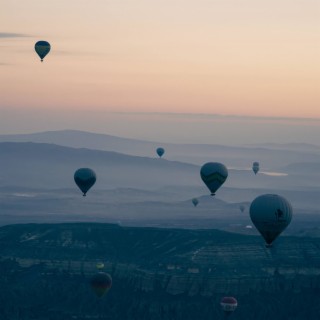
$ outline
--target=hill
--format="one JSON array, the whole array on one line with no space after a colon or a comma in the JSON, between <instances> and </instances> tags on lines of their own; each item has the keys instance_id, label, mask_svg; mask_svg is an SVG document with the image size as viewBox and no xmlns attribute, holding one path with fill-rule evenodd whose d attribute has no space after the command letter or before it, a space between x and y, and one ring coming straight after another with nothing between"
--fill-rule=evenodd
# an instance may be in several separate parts
<instances>
[{"instance_id":1,"label":"hill","mask_svg":"<svg viewBox=\"0 0 320 320\"><path fill-rule=\"evenodd\" d=\"M107 224L89 224L12 225L0 228L0 282L2 287L0 298L2 319L12 319L14 314L19 314L21 319L93 319L97 317L103 319L205 319L222 317L218 300L225 295L237 296L239 306L234 318L241 320L265 319L316 319L319 315L319 308L316 302L320 287L318 266L320 262L319 253L320 239L287 237L280 237L271 250L264 247L262 238L254 236L245 236L214 230L189 230L121 227ZM113 276L113 286L109 294L99 302L91 292L88 283L90 276L96 272L95 266L98 261L104 262L106 270Z\"/></svg>"},{"instance_id":2,"label":"hill","mask_svg":"<svg viewBox=\"0 0 320 320\"><path fill-rule=\"evenodd\" d=\"M227 146L215 144L178 144L147 141L117 137L109 135L72 130L64 130L62 131L53 131L30 134L10 135L0 135L0 142L27 142L46 143L75 148L87 148L99 150L110 151L126 154L144 157L156 157L155 149L160 146L164 147L166 151L164 158L172 160L185 162L200 165L211 160L222 162L230 167L251 169L252 161L260 161L261 165L266 171L276 169L297 162L320 162L320 150L319 146L300 144L285 144L281 145L273 144L263 144L259 146L254 145L238 146Z\"/></svg>"},{"instance_id":3,"label":"hill","mask_svg":"<svg viewBox=\"0 0 320 320\"><path fill-rule=\"evenodd\" d=\"M152 158L132 156L108 151L104 151L80 148L74 148L64 147L52 144L26 143L0 143L0 151L1 153L0 164L2 168L6 168L6 170L1 172L1 184L50 189L70 187L74 185L73 178L74 172L80 167L90 167L96 171L98 178L95 187L98 189L102 188L129 187L141 188L141 187L154 189L169 184L174 180L176 185L186 185L186 180L198 180L199 172L199 167L191 164L182 163ZM196 183L199 187L200 182Z\"/></svg>"},{"instance_id":4,"label":"hill","mask_svg":"<svg viewBox=\"0 0 320 320\"><path fill-rule=\"evenodd\" d=\"M248 206L255 197L264 193L278 193L286 197L293 204L296 214L315 213L320 204L318 180L317 175L302 177L304 176L296 172L286 176L275 176L262 174L254 175L251 171L230 169L228 179L215 198L207 197L202 198L196 210L191 204L191 198L208 195L208 191L201 180L199 174L200 167L192 164L162 159L133 156L113 152L80 148L72 148L40 143L0 143L0 178L1 224L27 222L99 221L104 222L122 221L129 225L145 223L149 225L172 225L186 227L204 227L208 220L220 227L227 228L230 223L249 224L248 215L239 215L239 203L245 202ZM97 182L84 200L73 180L73 173L80 167L91 167L97 174ZM313 224L314 217L308 221Z\"/></svg>"}]
</instances>

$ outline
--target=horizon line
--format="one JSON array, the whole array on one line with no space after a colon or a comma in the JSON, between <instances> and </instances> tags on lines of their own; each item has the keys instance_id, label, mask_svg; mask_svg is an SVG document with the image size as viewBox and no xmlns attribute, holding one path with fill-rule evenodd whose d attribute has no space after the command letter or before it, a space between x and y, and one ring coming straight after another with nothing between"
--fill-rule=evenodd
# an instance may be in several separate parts
<instances>
[{"instance_id":1,"label":"horizon line","mask_svg":"<svg viewBox=\"0 0 320 320\"><path fill-rule=\"evenodd\" d=\"M236 119L240 119L246 118L244 119L263 120L275 120L279 121L283 120L292 121L313 121L317 122L320 121L320 117L300 117L302 118L297 117L275 116L256 116L244 115L230 114L196 113L186 113L180 112L182 113L174 112L133 112L109 111L108 113L114 114L125 115L145 115L168 116L185 116L190 117L194 116L199 117L211 117Z\"/></svg>"}]
</instances>

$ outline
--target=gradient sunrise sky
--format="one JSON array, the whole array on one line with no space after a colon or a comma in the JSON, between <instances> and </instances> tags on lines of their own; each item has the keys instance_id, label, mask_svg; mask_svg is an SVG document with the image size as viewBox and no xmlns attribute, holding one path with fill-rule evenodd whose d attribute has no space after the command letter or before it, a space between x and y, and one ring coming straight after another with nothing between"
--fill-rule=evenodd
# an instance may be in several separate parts
<instances>
[{"instance_id":1,"label":"gradient sunrise sky","mask_svg":"<svg viewBox=\"0 0 320 320\"><path fill-rule=\"evenodd\" d=\"M314 0L143 0L27 0L1 0L0 61L0 107L3 112L37 110L64 110L69 113L88 110L110 112L192 113L249 116L320 118L320 0ZM42 64L34 51L34 43L38 40L47 40L52 44L52 50Z\"/></svg>"}]
</instances>

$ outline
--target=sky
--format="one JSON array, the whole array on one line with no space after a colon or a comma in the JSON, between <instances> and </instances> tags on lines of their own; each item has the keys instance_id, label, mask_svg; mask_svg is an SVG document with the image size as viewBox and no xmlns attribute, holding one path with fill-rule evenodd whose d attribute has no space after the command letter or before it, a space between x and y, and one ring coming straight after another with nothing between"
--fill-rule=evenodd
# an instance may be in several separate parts
<instances>
[{"instance_id":1,"label":"sky","mask_svg":"<svg viewBox=\"0 0 320 320\"><path fill-rule=\"evenodd\" d=\"M189 114L188 122L194 122L193 131L198 131L204 121L210 123L213 115L218 115L219 123L228 121L228 128L236 125L233 117L244 119L238 130L245 130L250 118L252 127L250 134L260 136L260 117L275 118L272 122L279 123L278 118L294 118L286 123L286 135L308 142L319 122L310 120L313 127L306 130L306 119L320 118L320 2L316 0L163 0L159 1L141 0L51 0L1 0L0 22L0 133L31 132L64 128L83 129L121 135L134 134L138 137L142 128L147 129L152 118L153 124L163 136L169 135L162 129L169 125L172 136L179 140L183 128L176 123L177 131L173 123L178 116L169 117L170 113L180 116L180 122ZM34 42L45 39L51 43L52 49L42 64L34 51ZM121 119L131 117L132 128L121 131ZM213 132L200 129L198 140L206 140ZM162 114L162 120L154 120L153 114ZM103 126L101 117L110 120ZM229 133L229 141L237 133ZM302 125L295 131L298 122Z\"/></svg>"}]
</instances>

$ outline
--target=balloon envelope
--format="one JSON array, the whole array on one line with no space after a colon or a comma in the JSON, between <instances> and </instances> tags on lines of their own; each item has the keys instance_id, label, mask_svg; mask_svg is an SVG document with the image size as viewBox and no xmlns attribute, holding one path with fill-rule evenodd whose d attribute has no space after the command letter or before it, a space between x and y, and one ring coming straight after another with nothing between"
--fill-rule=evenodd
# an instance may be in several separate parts
<instances>
[{"instance_id":1,"label":"balloon envelope","mask_svg":"<svg viewBox=\"0 0 320 320\"><path fill-rule=\"evenodd\" d=\"M96 265L96 267L98 270L102 270L104 267L104 263L100 262L99 261Z\"/></svg>"},{"instance_id":2,"label":"balloon envelope","mask_svg":"<svg viewBox=\"0 0 320 320\"><path fill-rule=\"evenodd\" d=\"M100 298L109 291L112 285L112 279L110 275L106 273L102 272L100 272L94 275L93 275L90 281L90 284L92 289L96 295Z\"/></svg>"},{"instance_id":3,"label":"balloon envelope","mask_svg":"<svg viewBox=\"0 0 320 320\"><path fill-rule=\"evenodd\" d=\"M237 300L233 297L223 297L221 300L220 304L223 311L228 315L235 311L238 305Z\"/></svg>"},{"instance_id":4,"label":"balloon envelope","mask_svg":"<svg viewBox=\"0 0 320 320\"><path fill-rule=\"evenodd\" d=\"M259 171L260 167L259 162L254 162L252 166L252 169L255 174L257 174Z\"/></svg>"},{"instance_id":5,"label":"balloon envelope","mask_svg":"<svg viewBox=\"0 0 320 320\"><path fill-rule=\"evenodd\" d=\"M156 149L156 151L159 157L161 158L165 152L164 148L160 147Z\"/></svg>"},{"instance_id":6,"label":"balloon envelope","mask_svg":"<svg viewBox=\"0 0 320 320\"><path fill-rule=\"evenodd\" d=\"M199 201L197 198L193 198L192 201L193 205L196 207L198 205Z\"/></svg>"},{"instance_id":7,"label":"balloon envelope","mask_svg":"<svg viewBox=\"0 0 320 320\"><path fill-rule=\"evenodd\" d=\"M200 171L200 175L203 181L211 192L211 195L215 195L215 193L222 185L226 180L228 176L228 171L226 167L223 164L214 162L210 162L203 165Z\"/></svg>"},{"instance_id":8,"label":"balloon envelope","mask_svg":"<svg viewBox=\"0 0 320 320\"><path fill-rule=\"evenodd\" d=\"M44 57L49 53L51 49L51 45L46 41L38 41L35 45L35 50L39 57L40 57L41 61L43 61Z\"/></svg>"},{"instance_id":9,"label":"balloon envelope","mask_svg":"<svg viewBox=\"0 0 320 320\"><path fill-rule=\"evenodd\" d=\"M266 194L257 197L251 204L250 209L250 216L253 223L265 240L267 245L270 246L275 239L283 232L290 223L292 218L292 207L290 203L284 198L278 195L274 194Z\"/></svg>"},{"instance_id":10,"label":"balloon envelope","mask_svg":"<svg viewBox=\"0 0 320 320\"><path fill-rule=\"evenodd\" d=\"M74 180L77 185L82 192L83 192L83 196L85 196L89 189L95 184L96 180L96 176L95 172L91 169L87 168L79 168L74 174Z\"/></svg>"}]
</instances>

